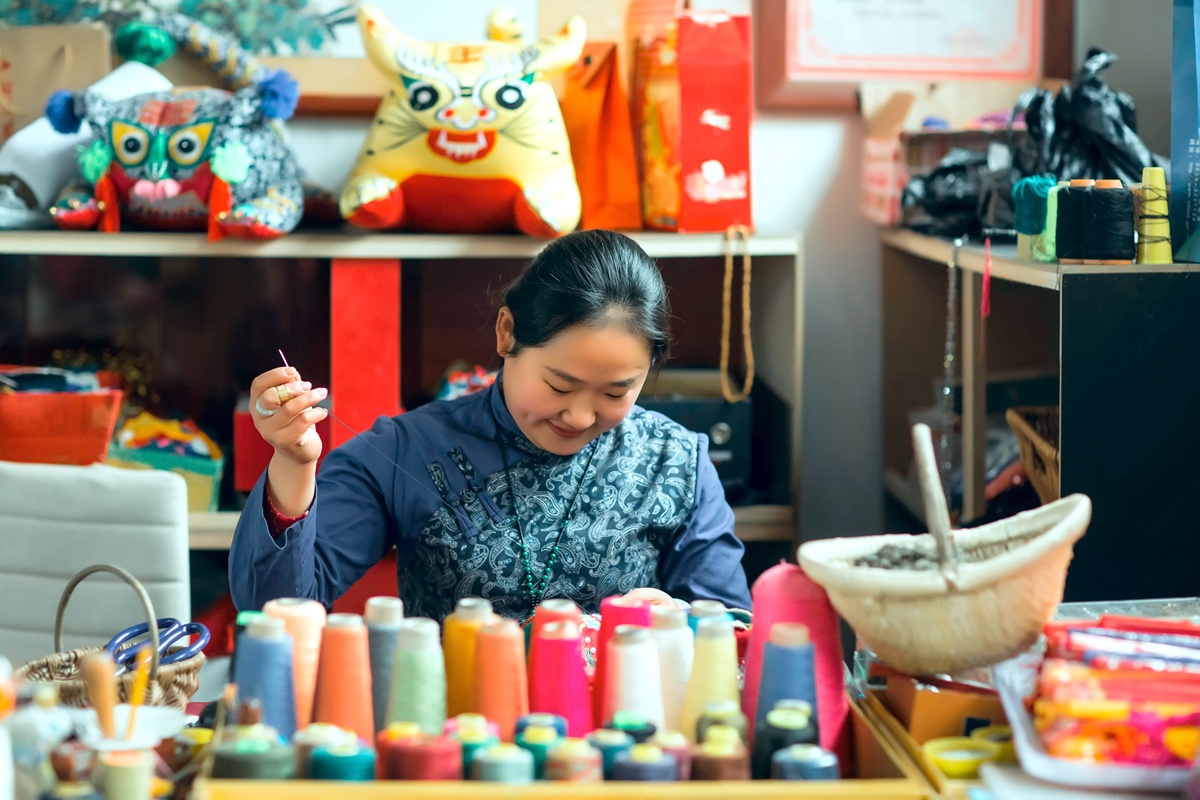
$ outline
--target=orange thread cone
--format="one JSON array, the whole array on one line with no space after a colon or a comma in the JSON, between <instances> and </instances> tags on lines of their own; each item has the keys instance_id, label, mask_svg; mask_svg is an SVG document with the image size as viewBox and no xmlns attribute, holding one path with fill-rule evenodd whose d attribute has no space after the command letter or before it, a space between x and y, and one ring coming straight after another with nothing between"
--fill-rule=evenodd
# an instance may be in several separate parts
<instances>
[{"instance_id":1,"label":"orange thread cone","mask_svg":"<svg viewBox=\"0 0 1200 800\"><path fill-rule=\"evenodd\" d=\"M352 614L332 614L327 619L322 638L314 714L314 721L332 724L355 733L358 738L368 742L374 742L374 728L372 686L369 664L368 631L360 615Z\"/></svg>"},{"instance_id":2,"label":"orange thread cone","mask_svg":"<svg viewBox=\"0 0 1200 800\"><path fill-rule=\"evenodd\" d=\"M477 636L472 705L481 714L498 725L503 742L513 742L517 719L528 712L528 701L523 632L514 621L505 619L480 629Z\"/></svg>"}]
</instances>

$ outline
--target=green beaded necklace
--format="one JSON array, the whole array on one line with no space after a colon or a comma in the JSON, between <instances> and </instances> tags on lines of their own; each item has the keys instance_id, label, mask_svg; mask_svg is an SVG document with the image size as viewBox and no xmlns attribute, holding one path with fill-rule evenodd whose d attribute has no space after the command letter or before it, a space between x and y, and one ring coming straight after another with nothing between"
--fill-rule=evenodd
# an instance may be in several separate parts
<instances>
[{"instance_id":1,"label":"green beaded necklace","mask_svg":"<svg viewBox=\"0 0 1200 800\"><path fill-rule=\"evenodd\" d=\"M502 458L506 483L519 537L518 543L520 547L526 575L526 588L530 599L531 614L544 598L551 570L558 556L560 544L575 511L575 505L585 481L598 445L594 440L593 445L579 482L566 512L559 525L559 531L542 572L541 579L535 586L531 555L517 506L515 493L507 461L507 456L502 442L498 442Z\"/></svg>"}]
</instances>

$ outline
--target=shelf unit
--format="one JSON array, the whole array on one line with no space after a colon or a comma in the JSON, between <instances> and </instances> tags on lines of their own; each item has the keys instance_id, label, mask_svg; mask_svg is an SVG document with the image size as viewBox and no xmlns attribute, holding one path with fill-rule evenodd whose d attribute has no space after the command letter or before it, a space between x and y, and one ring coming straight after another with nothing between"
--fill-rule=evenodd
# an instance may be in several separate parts
<instances>
[{"instance_id":1,"label":"shelf unit","mask_svg":"<svg viewBox=\"0 0 1200 800\"><path fill-rule=\"evenodd\" d=\"M464 236L371 233L345 228L334 231L298 233L265 243L231 239L212 243L204 235L179 233L0 232L0 258L18 255L85 257L139 257L201 259L275 259L285 270L288 260L327 260L330 264L330 392L334 413L357 430L367 429L378 415L400 413L401 362L404 356L400 322L401 276L404 263L438 261L450 268L464 261L523 260L535 256L547 242L516 235ZM631 235L650 256L663 262L719 263L730 245L737 257L748 251L754 259L753 326L757 374L788 406L792 498L799 498L800 427L803 281L800 237L752 235L747 242L728 243L723 234L681 234L646 232ZM791 505L736 508L737 534L745 541L799 541L798 515ZM191 514L189 539L192 550L219 550L229 548L238 512ZM338 425L331 429L334 447L352 436ZM673 315L687 319L690 310L673 306Z\"/></svg>"},{"instance_id":2,"label":"shelf unit","mask_svg":"<svg viewBox=\"0 0 1200 800\"><path fill-rule=\"evenodd\" d=\"M1200 486L1196 454L1200 445L1200 341L1194 327L1200 300L1200 264L1141 265L1045 264L1016 259L1014 247L992 246L991 316L982 319L980 304L985 255L983 246L969 243L958 251L960 282L958 377L961 382L964 497L961 519L970 521L984 512L984 451L988 412L1004 412L1004 407L988 408L988 380L1013 371L1054 370L1058 377L1061 494L1084 493L1094 502L1090 531L1076 547L1066 589L1066 600L1125 599L1194 594L1194 560L1200 556L1200 539L1180 534L1196 528L1189 502ZM932 389L941 383L946 311L946 268L955 256L953 242L893 229L882 235L885 487L890 495L921 517L919 499L913 497L903 476L912 454L907 414L932 400Z\"/></svg>"}]
</instances>

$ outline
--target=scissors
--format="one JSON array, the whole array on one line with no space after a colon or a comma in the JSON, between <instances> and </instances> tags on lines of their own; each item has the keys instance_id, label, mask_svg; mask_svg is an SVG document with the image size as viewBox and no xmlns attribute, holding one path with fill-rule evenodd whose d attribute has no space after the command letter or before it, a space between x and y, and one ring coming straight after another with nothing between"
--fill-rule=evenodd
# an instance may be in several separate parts
<instances>
[{"instance_id":1,"label":"scissors","mask_svg":"<svg viewBox=\"0 0 1200 800\"><path fill-rule=\"evenodd\" d=\"M194 622L183 623L173 618L161 618L156 621L158 633L160 665L176 663L193 657L207 646L211 637L210 631L203 624ZM108 644L105 649L113 658L117 665L126 669L135 669L138 646L124 646L142 636L149 637L150 629L148 623L142 623L119 632ZM197 641L176 652L167 654L168 648L180 640L193 636L198 636Z\"/></svg>"}]
</instances>

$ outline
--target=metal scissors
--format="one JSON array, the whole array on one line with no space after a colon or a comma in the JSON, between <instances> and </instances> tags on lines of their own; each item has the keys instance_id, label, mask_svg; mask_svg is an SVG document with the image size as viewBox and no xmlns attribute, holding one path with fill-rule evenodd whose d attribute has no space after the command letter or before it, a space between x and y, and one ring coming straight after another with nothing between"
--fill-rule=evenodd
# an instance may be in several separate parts
<instances>
[{"instance_id":1,"label":"metal scissors","mask_svg":"<svg viewBox=\"0 0 1200 800\"><path fill-rule=\"evenodd\" d=\"M158 630L160 665L176 663L193 657L207 646L211 637L210 631L203 624L195 622L183 623L173 618L159 618L156 623ZM119 632L108 644L105 649L113 658L117 665L126 669L135 669L138 646L129 644L140 637L147 637L145 644L149 642L149 625L145 622ZM165 651L180 640L192 636L199 636L197 640L183 649L169 654Z\"/></svg>"}]
</instances>

